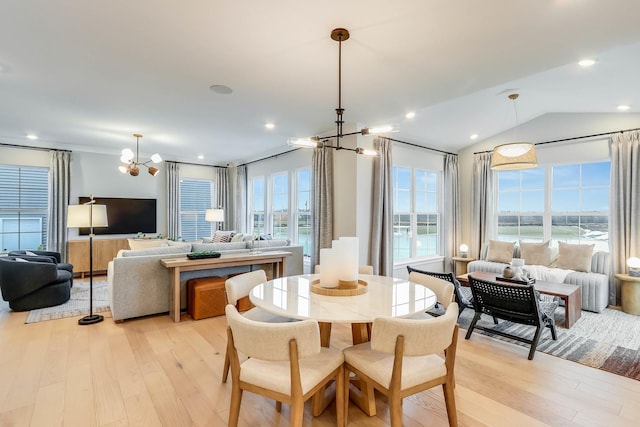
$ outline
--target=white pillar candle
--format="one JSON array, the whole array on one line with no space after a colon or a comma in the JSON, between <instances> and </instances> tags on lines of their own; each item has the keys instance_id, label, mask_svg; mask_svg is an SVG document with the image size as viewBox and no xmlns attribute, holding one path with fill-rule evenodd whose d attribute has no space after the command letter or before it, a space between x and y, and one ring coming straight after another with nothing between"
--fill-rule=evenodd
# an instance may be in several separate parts
<instances>
[{"instance_id":1,"label":"white pillar candle","mask_svg":"<svg viewBox=\"0 0 640 427\"><path fill-rule=\"evenodd\" d=\"M339 280L351 283L357 283L358 277L359 253L359 239L356 237L340 237L339 242L340 248L339 252L340 256L339 260L340 266Z\"/></svg>"},{"instance_id":2,"label":"white pillar candle","mask_svg":"<svg viewBox=\"0 0 640 427\"><path fill-rule=\"evenodd\" d=\"M322 248L320 251L320 286L327 288L334 288L338 286L338 251L332 248Z\"/></svg>"}]
</instances>

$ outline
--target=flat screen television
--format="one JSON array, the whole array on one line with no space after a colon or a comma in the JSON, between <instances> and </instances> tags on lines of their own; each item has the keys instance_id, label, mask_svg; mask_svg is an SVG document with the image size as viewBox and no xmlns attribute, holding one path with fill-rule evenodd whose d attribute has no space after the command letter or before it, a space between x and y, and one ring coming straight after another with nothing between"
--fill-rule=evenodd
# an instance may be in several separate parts
<instances>
[{"instance_id":1,"label":"flat screen television","mask_svg":"<svg viewBox=\"0 0 640 427\"><path fill-rule=\"evenodd\" d=\"M157 229L156 212L156 199L94 197L95 203L98 204L106 205L108 223L108 227L98 227L94 228L94 234L98 235L121 234L156 233ZM89 235L89 228L79 228L79 235ZM79 197L79 203L82 204L89 201L89 197Z\"/></svg>"}]
</instances>

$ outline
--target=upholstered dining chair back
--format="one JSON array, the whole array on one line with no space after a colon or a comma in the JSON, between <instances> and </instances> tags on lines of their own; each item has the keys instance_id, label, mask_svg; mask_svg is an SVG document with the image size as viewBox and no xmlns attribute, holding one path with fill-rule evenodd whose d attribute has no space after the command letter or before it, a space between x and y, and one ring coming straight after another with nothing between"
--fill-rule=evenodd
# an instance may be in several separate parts
<instances>
[{"instance_id":1,"label":"upholstered dining chair back","mask_svg":"<svg viewBox=\"0 0 640 427\"><path fill-rule=\"evenodd\" d=\"M444 315L429 319L406 319L386 317L379 317L374 320L372 331L371 350L392 354L395 352L396 338L401 335L404 339L403 356L408 357L442 353L452 342L453 331L457 321L458 311L458 303L450 303Z\"/></svg>"},{"instance_id":2,"label":"upholstered dining chair back","mask_svg":"<svg viewBox=\"0 0 640 427\"><path fill-rule=\"evenodd\" d=\"M359 274L366 274L373 275L373 266L367 265L360 265L358 271ZM320 272L320 265L316 264L314 268L314 274L319 274Z\"/></svg>"},{"instance_id":3,"label":"upholstered dining chair back","mask_svg":"<svg viewBox=\"0 0 640 427\"><path fill-rule=\"evenodd\" d=\"M303 359L320 352L320 337L318 321L313 320L306 320L297 322L279 323L269 323L250 320L240 314L233 305L228 304L225 311L228 323L233 333L235 348L249 357L263 360L276 361L282 361L289 360L289 342L295 338L298 346L298 358Z\"/></svg>"},{"instance_id":4,"label":"upholstered dining chair back","mask_svg":"<svg viewBox=\"0 0 640 427\"><path fill-rule=\"evenodd\" d=\"M264 270L258 270L234 276L226 280L225 285L225 289L227 297L227 302L235 306L240 299L249 295L250 290L259 284L267 281L267 277Z\"/></svg>"},{"instance_id":5,"label":"upholstered dining chair back","mask_svg":"<svg viewBox=\"0 0 640 427\"><path fill-rule=\"evenodd\" d=\"M409 281L421 284L434 292L439 303L443 304L445 310L453 300L454 290L454 285L450 282L434 277L430 275L416 272L411 272L409 275Z\"/></svg>"}]
</instances>

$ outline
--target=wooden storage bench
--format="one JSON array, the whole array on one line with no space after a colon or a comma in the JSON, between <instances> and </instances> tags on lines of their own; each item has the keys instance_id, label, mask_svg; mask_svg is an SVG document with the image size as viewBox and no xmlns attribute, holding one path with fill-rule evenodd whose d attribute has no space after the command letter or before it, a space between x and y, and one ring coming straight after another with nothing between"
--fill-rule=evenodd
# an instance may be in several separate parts
<instances>
[{"instance_id":1,"label":"wooden storage bench","mask_svg":"<svg viewBox=\"0 0 640 427\"><path fill-rule=\"evenodd\" d=\"M187 310L194 320L223 315L225 314L226 297L225 288L225 283L227 276L222 277L208 277L191 279L187 281Z\"/></svg>"}]
</instances>

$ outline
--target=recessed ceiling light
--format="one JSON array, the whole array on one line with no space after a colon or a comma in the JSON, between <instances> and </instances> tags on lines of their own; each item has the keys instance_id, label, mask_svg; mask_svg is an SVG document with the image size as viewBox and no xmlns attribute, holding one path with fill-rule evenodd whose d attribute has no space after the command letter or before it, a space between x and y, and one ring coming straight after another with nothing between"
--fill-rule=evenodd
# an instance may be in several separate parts
<instances>
[{"instance_id":1,"label":"recessed ceiling light","mask_svg":"<svg viewBox=\"0 0 640 427\"><path fill-rule=\"evenodd\" d=\"M267 129L273 129L275 128L275 124L273 123L266 123L265 126Z\"/></svg>"},{"instance_id":2,"label":"recessed ceiling light","mask_svg":"<svg viewBox=\"0 0 640 427\"><path fill-rule=\"evenodd\" d=\"M591 58L586 58L581 60L577 63L582 67L588 67L593 66L596 62L596 60Z\"/></svg>"},{"instance_id":3,"label":"recessed ceiling light","mask_svg":"<svg viewBox=\"0 0 640 427\"><path fill-rule=\"evenodd\" d=\"M414 112L409 112L404 116L408 119L411 119L415 117L416 113Z\"/></svg>"},{"instance_id":4,"label":"recessed ceiling light","mask_svg":"<svg viewBox=\"0 0 640 427\"><path fill-rule=\"evenodd\" d=\"M216 93L221 94L230 94L234 91L229 87L224 85L210 85L210 90Z\"/></svg>"},{"instance_id":5,"label":"recessed ceiling light","mask_svg":"<svg viewBox=\"0 0 640 427\"><path fill-rule=\"evenodd\" d=\"M475 134L470 135L470 139L472 140L476 140L479 136L477 133L473 133Z\"/></svg>"},{"instance_id":6,"label":"recessed ceiling light","mask_svg":"<svg viewBox=\"0 0 640 427\"><path fill-rule=\"evenodd\" d=\"M618 104L617 109L621 111L626 111L630 109L631 107L628 105L619 105Z\"/></svg>"},{"instance_id":7,"label":"recessed ceiling light","mask_svg":"<svg viewBox=\"0 0 640 427\"><path fill-rule=\"evenodd\" d=\"M34 134L27 134L26 137L27 139L32 140L37 140L38 138L38 136Z\"/></svg>"},{"instance_id":8,"label":"recessed ceiling light","mask_svg":"<svg viewBox=\"0 0 640 427\"><path fill-rule=\"evenodd\" d=\"M201 160L204 159L204 155L198 155L197 158Z\"/></svg>"}]
</instances>

